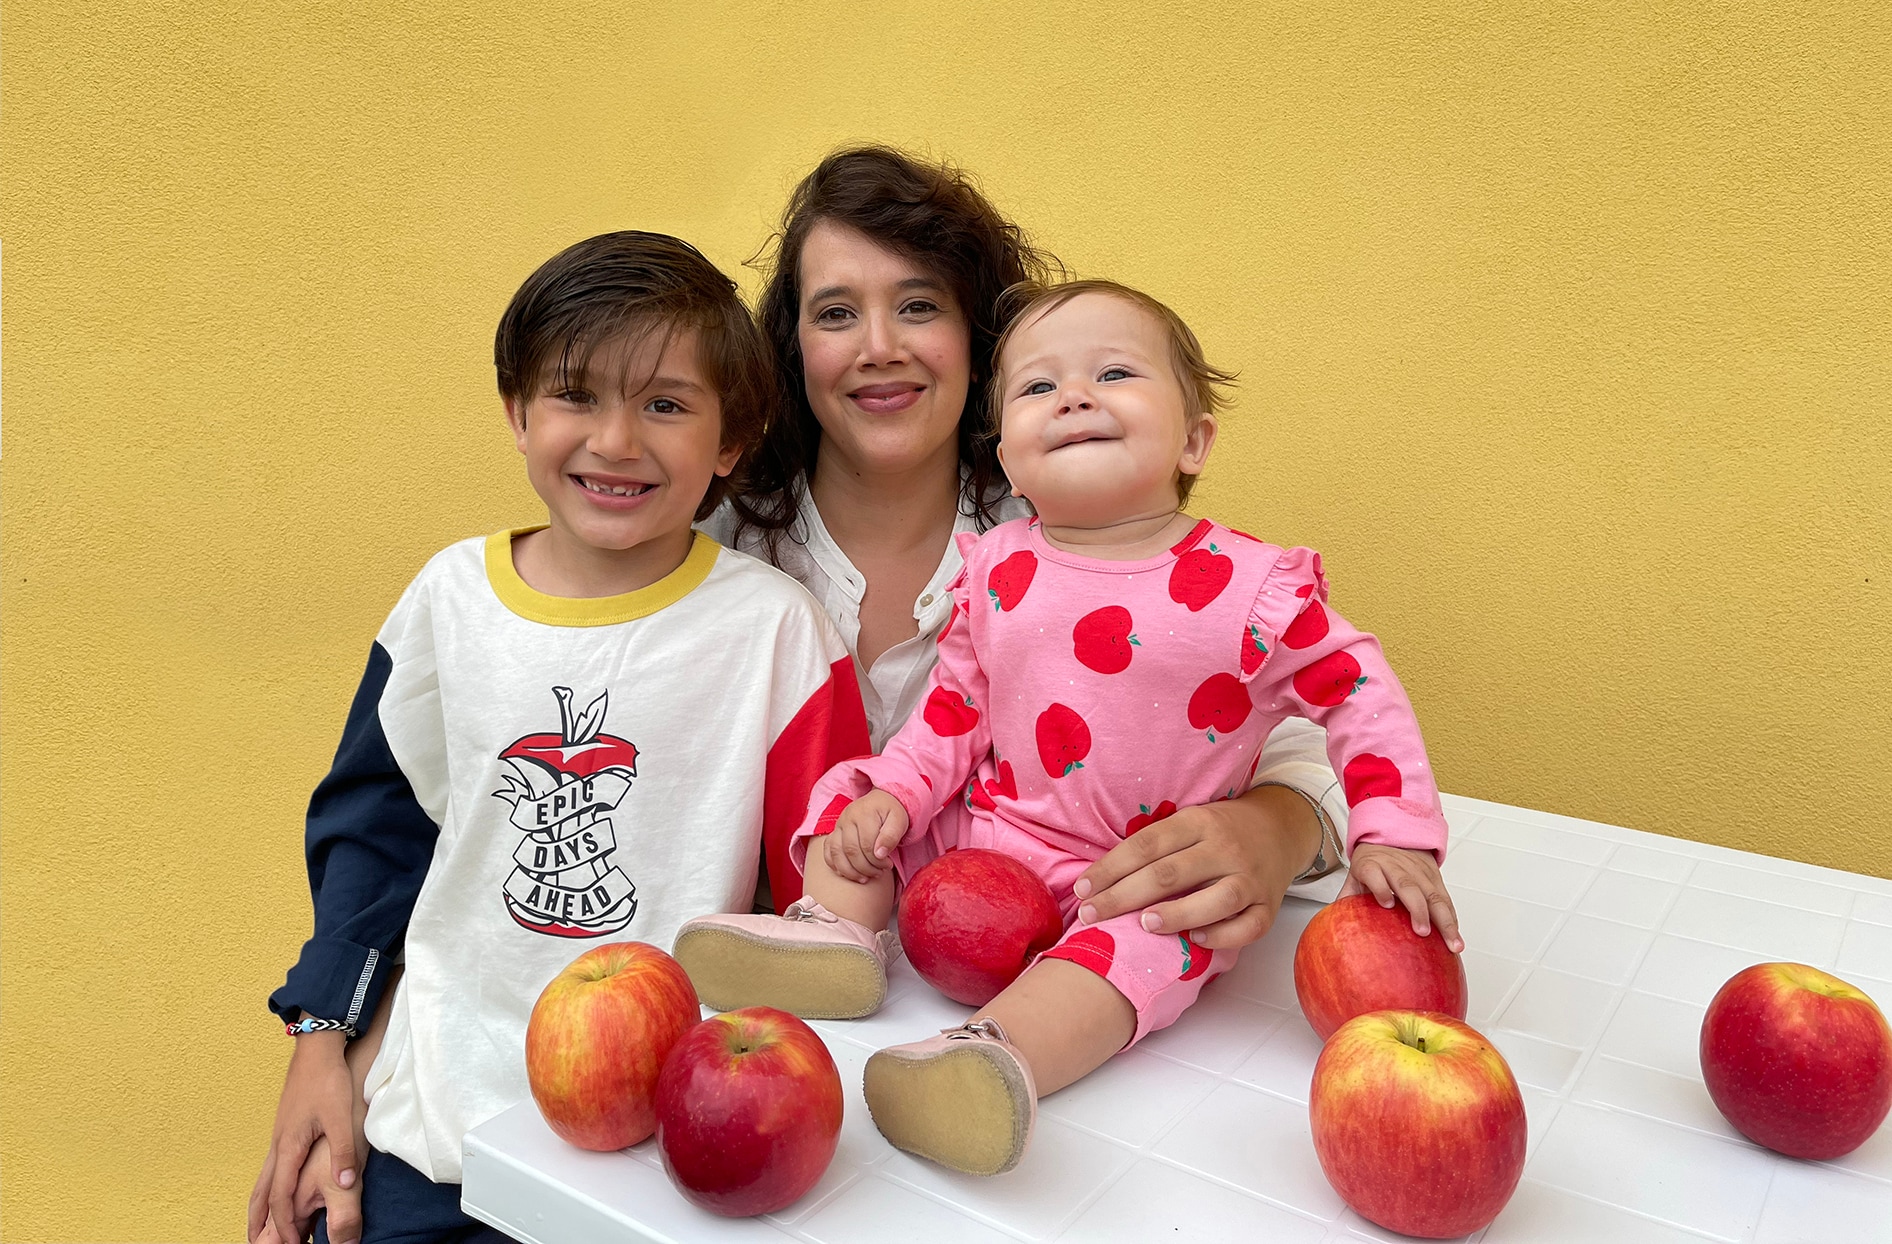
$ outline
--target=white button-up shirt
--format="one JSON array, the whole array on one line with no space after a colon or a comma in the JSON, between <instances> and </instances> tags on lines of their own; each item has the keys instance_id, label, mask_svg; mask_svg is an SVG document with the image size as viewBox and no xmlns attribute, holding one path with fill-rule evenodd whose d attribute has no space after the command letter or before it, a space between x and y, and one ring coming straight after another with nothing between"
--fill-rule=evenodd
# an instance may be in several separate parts
<instances>
[{"instance_id":1,"label":"white button-up shirt","mask_svg":"<svg viewBox=\"0 0 1892 1244\"><path fill-rule=\"evenodd\" d=\"M955 541L949 538L941 561L913 605L918 634L885 650L870 669L861 671L858 644L866 580L829 533L809 491L804 488L796 522L778 539L774 562L780 569L802 583L829 614L854 658L873 746L877 753L918 707L937 657L937 640L953 606L947 589L964 565ZM1291 717L1278 726L1264 744L1254 782L1284 784L1318 801L1344 843L1348 811L1342 789L1326 757L1324 729L1304 719ZM768 561L768 550L761 532L751 528L736 538L736 516L727 502L698 526L724 545ZM1297 895L1328 899L1338 892L1343 872L1292 890ZM990 508L1000 522L1032 513L1026 502L1008 493ZM954 534L979 532L977 523L961 510L955 517Z\"/></svg>"}]
</instances>

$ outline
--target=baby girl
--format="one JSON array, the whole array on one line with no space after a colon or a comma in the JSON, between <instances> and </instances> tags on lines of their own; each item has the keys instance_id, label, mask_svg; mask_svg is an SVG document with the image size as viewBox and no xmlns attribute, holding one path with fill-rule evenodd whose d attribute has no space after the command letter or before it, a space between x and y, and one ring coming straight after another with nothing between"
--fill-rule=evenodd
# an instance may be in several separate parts
<instances>
[{"instance_id":1,"label":"baby girl","mask_svg":"<svg viewBox=\"0 0 1892 1244\"><path fill-rule=\"evenodd\" d=\"M992 1175L1015 1167L1029 1140L1038 1096L1067 1085L1181 1014L1236 955L1145 929L1136 912L1096 923L1073 884L1091 862L1168 809L1236 796L1250 785L1263 740L1289 714L1322 724L1350 806L1351 889L1406 904L1418 932L1436 922L1457 950L1456 919L1437 870L1447 831L1411 705L1373 640L1330 611L1318 553L1280 548L1180 511L1214 443L1226 374L1208 365L1193 332L1161 302L1111 282L1083 281L1032 291L1000 342L995 386L1005 473L1037 514L962 540L965 562L927 701L878 755L839 765L818 782L790 853L805 867L806 895L783 916L711 916L683 926L675 951L709 1006L771 1005L811 1018L859 1018L884 1002L896 888L945 849L990 847L1022 860L1046 882L1066 915L1065 936L959 1030L876 1053L865 1067L864 1090L875 1123L894 1145L962 1171Z\"/></svg>"}]
</instances>

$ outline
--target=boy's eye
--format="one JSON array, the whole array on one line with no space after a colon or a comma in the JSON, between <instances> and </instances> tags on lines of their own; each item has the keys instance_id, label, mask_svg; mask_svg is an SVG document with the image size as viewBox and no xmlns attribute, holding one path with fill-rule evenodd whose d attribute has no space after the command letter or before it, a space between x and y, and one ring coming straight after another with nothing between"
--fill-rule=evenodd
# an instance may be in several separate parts
<instances>
[{"instance_id":1,"label":"boy's eye","mask_svg":"<svg viewBox=\"0 0 1892 1244\"><path fill-rule=\"evenodd\" d=\"M570 404L581 405L590 405L596 400L589 391L578 389L565 389L554 392L551 396L556 400Z\"/></svg>"},{"instance_id":2,"label":"boy's eye","mask_svg":"<svg viewBox=\"0 0 1892 1244\"><path fill-rule=\"evenodd\" d=\"M650 400L646 407L649 412L657 414L674 414L683 412L684 407L672 399L661 397Z\"/></svg>"}]
</instances>

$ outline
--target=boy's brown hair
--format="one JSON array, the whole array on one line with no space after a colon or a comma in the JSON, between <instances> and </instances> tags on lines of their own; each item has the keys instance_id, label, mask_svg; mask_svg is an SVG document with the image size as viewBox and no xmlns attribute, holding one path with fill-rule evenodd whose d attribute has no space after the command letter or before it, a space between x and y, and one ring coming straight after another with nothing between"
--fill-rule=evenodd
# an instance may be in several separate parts
<instances>
[{"instance_id":1,"label":"boy's brown hair","mask_svg":"<svg viewBox=\"0 0 1892 1244\"><path fill-rule=\"evenodd\" d=\"M1111 280L1090 278L1052 284L1020 283L1006 290L1000 304L1007 324L994 345L994 366L988 384L989 435L997 439L1003 403L1003 353L1016 331L1025 323L1031 322L1084 294L1097 293L1121 299L1150 313L1164 326L1169 341L1172 371L1182 391L1187 422L1191 427L1202 415L1224 411L1232 402L1228 390L1236 383L1237 375L1208 363L1197 336L1172 309L1148 294ZM1179 505L1186 502L1197 476L1178 473Z\"/></svg>"},{"instance_id":2,"label":"boy's brown hair","mask_svg":"<svg viewBox=\"0 0 1892 1244\"><path fill-rule=\"evenodd\" d=\"M691 245L665 234L626 230L595 236L570 246L542 264L517 290L495 330L494 359L500 396L522 406L548 385L582 387L590 364L600 349L652 333L662 334L664 345L678 333L695 332L700 364L722 407L721 447L738 447L745 456L760 442L778 401L772 350L738 295L737 286ZM704 519L721 503L730 481L714 476L695 517Z\"/></svg>"}]
</instances>

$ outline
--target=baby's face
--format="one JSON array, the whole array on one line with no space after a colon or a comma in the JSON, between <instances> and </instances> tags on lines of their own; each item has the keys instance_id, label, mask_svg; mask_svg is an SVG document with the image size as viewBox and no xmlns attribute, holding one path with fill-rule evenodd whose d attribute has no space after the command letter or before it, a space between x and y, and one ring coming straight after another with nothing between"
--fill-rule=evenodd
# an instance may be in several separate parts
<instances>
[{"instance_id":1,"label":"baby's face","mask_svg":"<svg viewBox=\"0 0 1892 1244\"><path fill-rule=\"evenodd\" d=\"M1192 430L1164 325L1144 308L1106 293L1089 291L1021 326L1010 338L1001 361L1001 461L1015 489L1029 499L1047 524L1097 527L1177 509L1177 472L1199 473L1208 449L1200 428Z\"/></svg>"}]
</instances>

